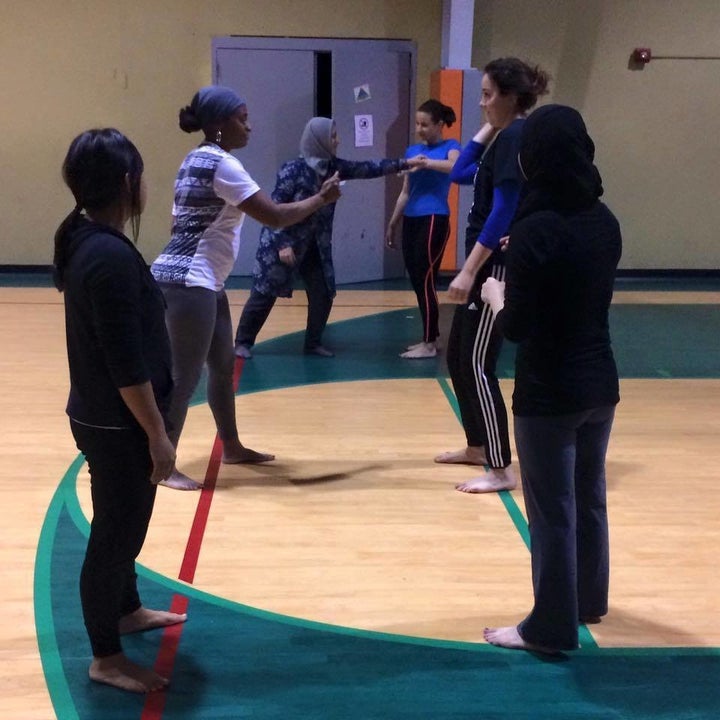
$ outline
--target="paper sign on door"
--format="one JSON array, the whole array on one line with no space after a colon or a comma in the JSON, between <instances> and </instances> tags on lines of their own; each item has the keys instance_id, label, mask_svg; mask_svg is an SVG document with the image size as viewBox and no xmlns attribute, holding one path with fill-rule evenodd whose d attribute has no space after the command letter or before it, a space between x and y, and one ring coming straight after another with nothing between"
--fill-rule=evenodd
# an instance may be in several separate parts
<instances>
[{"instance_id":1,"label":"paper sign on door","mask_svg":"<svg viewBox=\"0 0 720 720\"><path fill-rule=\"evenodd\" d=\"M373 115L355 115L355 147L371 147L373 144Z\"/></svg>"}]
</instances>

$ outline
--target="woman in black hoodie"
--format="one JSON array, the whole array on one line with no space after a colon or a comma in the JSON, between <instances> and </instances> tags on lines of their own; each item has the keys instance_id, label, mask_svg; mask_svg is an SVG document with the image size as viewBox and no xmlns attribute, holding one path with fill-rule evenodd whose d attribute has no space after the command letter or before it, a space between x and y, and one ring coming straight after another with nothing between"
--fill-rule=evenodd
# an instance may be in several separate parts
<instances>
[{"instance_id":1,"label":"woman in black hoodie","mask_svg":"<svg viewBox=\"0 0 720 720\"><path fill-rule=\"evenodd\" d=\"M608 318L616 269L621 255L621 235L617 219L599 199L603 191L600 175L593 163L594 145L578 112L568 107L548 104L532 113L523 126L519 161L528 185L509 238L506 284L490 278L483 285L481 298L491 306L503 336L518 344L513 401L514 426L531 541L534 608L518 626L484 630L486 641L503 647L549 652L575 649L578 645L578 623L598 622L607 613L609 564L605 469L605 458L619 392L617 371L611 347Z\"/></svg>"},{"instance_id":2,"label":"woman in black hoodie","mask_svg":"<svg viewBox=\"0 0 720 720\"><path fill-rule=\"evenodd\" d=\"M116 129L87 130L72 141L63 165L63 177L74 197L75 207L55 232L55 285L64 295L70 389L67 410L74 439L87 460L91 482L93 517L79 584L83 615L93 654L88 674L92 680L137 693L163 689L169 682L149 668L138 666L123 654L120 635L184 622L186 615L143 608L136 587L135 560L142 548L153 508L157 484L174 470L175 450L167 435L166 416L172 389L170 347L165 326L163 297L138 250L123 231L130 220L136 235L145 200L142 158L133 144Z\"/></svg>"}]
</instances>

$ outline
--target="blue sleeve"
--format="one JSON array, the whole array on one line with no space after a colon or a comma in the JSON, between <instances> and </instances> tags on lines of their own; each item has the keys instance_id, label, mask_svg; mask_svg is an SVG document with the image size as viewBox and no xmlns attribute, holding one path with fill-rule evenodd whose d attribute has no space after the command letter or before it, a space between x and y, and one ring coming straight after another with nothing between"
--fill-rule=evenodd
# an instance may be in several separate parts
<instances>
[{"instance_id":1,"label":"blue sleeve","mask_svg":"<svg viewBox=\"0 0 720 720\"><path fill-rule=\"evenodd\" d=\"M462 150L450 174L450 181L459 184L467 185L472 184L475 173L477 169L477 164L481 158L486 146L471 140Z\"/></svg>"},{"instance_id":2,"label":"blue sleeve","mask_svg":"<svg viewBox=\"0 0 720 720\"><path fill-rule=\"evenodd\" d=\"M507 180L494 187L492 209L476 241L489 249L494 250L498 247L500 239L507 234L518 205L520 193L520 184L511 180Z\"/></svg>"}]
</instances>

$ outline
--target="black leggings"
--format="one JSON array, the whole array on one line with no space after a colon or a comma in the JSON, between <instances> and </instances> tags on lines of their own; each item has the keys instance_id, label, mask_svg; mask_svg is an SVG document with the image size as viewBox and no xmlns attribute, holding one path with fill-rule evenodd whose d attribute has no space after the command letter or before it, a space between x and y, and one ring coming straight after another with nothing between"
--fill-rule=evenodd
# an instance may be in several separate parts
<instances>
[{"instance_id":1,"label":"black leggings","mask_svg":"<svg viewBox=\"0 0 720 720\"><path fill-rule=\"evenodd\" d=\"M297 270L305 285L308 302L307 321L305 337L305 349L310 350L322 344L322 335L327 324L333 303L334 295L328 288L317 244L312 240ZM235 338L235 343L249 348L253 346L277 299L277 296L264 294L253 288L241 314Z\"/></svg>"},{"instance_id":2,"label":"black leggings","mask_svg":"<svg viewBox=\"0 0 720 720\"><path fill-rule=\"evenodd\" d=\"M449 215L429 215L427 216L412 217L404 216L403 221L402 244L404 262L414 291L417 297L423 325L423 341L427 343L435 341L439 335L439 310L435 281L449 236Z\"/></svg>"},{"instance_id":3,"label":"black leggings","mask_svg":"<svg viewBox=\"0 0 720 720\"><path fill-rule=\"evenodd\" d=\"M136 585L135 561L144 543L155 500L156 488L150 481L152 466L146 434L140 429L120 429L114 430L92 427L71 421L71 429L78 448L85 456L90 471L93 515L88 543L80 578L80 592L83 615L94 657L106 657L122 651L118 626L119 619L142 607Z\"/></svg>"}]
</instances>

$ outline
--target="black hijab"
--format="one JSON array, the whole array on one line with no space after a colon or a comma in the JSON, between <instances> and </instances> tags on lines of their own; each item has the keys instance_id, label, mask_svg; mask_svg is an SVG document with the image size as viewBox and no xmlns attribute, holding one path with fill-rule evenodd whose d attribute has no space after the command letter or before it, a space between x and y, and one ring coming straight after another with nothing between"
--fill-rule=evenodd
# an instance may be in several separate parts
<instances>
[{"instance_id":1,"label":"black hijab","mask_svg":"<svg viewBox=\"0 0 720 720\"><path fill-rule=\"evenodd\" d=\"M603 193L601 176L593 163L595 146L588 133L580 113L571 107L553 104L537 108L523 124L519 160L524 175L527 181L524 198L519 207L516 220L535 212L545 210L555 211L561 214L570 214L592 206Z\"/></svg>"}]
</instances>

